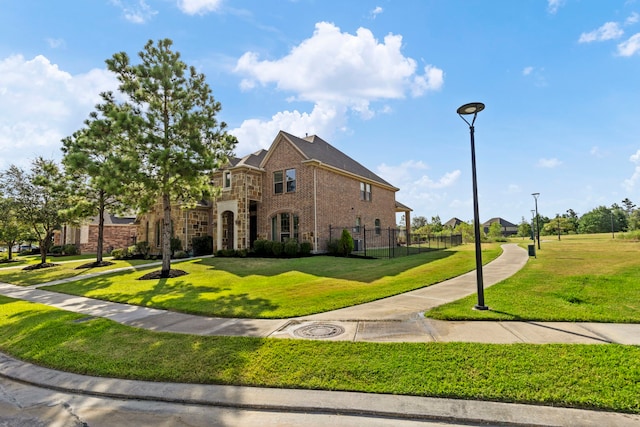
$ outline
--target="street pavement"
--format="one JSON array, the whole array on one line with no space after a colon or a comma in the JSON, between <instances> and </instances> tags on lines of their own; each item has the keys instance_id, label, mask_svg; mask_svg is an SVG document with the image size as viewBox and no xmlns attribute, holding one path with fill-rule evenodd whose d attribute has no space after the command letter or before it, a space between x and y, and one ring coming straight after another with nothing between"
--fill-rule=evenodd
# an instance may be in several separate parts
<instances>
[{"instance_id":1,"label":"street pavement","mask_svg":"<svg viewBox=\"0 0 640 427\"><path fill-rule=\"evenodd\" d=\"M573 323L565 322L447 322L424 318L423 313L430 308L476 293L476 273L470 273L430 286L403 294L356 306L319 314L290 319L232 319L196 316L54 293L42 288L60 281L25 287L0 283L0 295L44 304L94 317L103 317L126 325L158 331L203 335L268 337L274 338L387 342L441 342L528 343L617 344L640 345L640 324ZM266 411L272 414L304 415L307 425L326 425L327 416L339 414L350 419L345 418L336 425L356 425L365 419L367 425L402 425L399 421L407 422L462 423L453 425L546 425L615 426L640 425L640 416L570 409L488 402L358 393L184 384L163 384L104 378L96 378L49 370L22 362L0 354L0 376L7 380L64 393L108 399L125 399L220 408L233 408L248 416ZM484 287L488 287L514 274L526 264L529 254L515 244L506 244L502 256L483 267ZM300 425L295 421L277 417L278 424L267 424L266 417L264 425ZM235 422L228 425L247 425L235 414ZM227 425L223 424L197 424L192 425ZM0 414L0 427L4 425Z\"/></svg>"}]
</instances>

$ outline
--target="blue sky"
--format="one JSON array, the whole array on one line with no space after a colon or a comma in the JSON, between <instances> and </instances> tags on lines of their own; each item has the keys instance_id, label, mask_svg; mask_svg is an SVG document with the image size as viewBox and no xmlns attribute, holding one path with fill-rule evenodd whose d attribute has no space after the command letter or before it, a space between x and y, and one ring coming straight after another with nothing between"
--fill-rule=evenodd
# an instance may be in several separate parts
<instances>
[{"instance_id":1,"label":"blue sky","mask_svg":"<svg viewBox=\"0 0 640 427\"><path fill-rule=\"evenodd\" d=\"M475 129L480 221L499 216L515 223L531 218L534 201L530 193L539 192L538 211L549 218L572 209L581 215L600 205L618 204L627 197L640 205L640 0L503 0L481 1L439 0L290 0L69 0L58 2L27 0L0 0L0 171L15 163L26 168L35 156L60 159L60 140L78 129L98 100L98 92L117 88L115 78L106 71L104 60L123 50L134 59L149 39L171 38L184 61L206 75L215 97L223 106L220 118L239 139L238 156L268 147L280 129L299 135L315 133L401 189L395 198L414 209L413 216L473 219L469 130L455 110L467 102L484 102L487 108L478 115Z\"/></svg>"}]
</instances>

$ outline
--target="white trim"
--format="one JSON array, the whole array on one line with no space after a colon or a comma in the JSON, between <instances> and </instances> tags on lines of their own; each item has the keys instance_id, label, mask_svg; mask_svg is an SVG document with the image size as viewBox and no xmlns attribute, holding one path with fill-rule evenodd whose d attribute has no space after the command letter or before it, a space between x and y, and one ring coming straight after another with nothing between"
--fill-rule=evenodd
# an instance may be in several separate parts
<instances>
[{"instance_id":1,"label":"white trim","mask_svg":"<svg viewBox=\"0 0 640 427\"><path fill-rule=\"evenodd\" d=\"M217 212L217 227L216 225L217 233L217 237L216 241L218 250L222 248L222 213L226 211L231 211L234 216L234 221L233 228L234 232L233 239L233 249L238 250L238 226L234 223L238 218L238 204L237 200L230 200L228 201L223 201L217 202L216 206Z\"/></svg>"}]
</instances>

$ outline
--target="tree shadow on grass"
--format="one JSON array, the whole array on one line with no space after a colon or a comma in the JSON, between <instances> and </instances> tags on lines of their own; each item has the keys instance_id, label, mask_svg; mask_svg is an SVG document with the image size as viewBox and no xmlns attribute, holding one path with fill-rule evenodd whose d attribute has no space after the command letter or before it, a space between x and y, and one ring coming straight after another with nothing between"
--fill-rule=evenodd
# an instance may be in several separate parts
<instances>
[{"instance_id":1,"label":"tree shadow on grass","mask_svg":"<svg viewBox=\"0 0 640 427\"><path fill-rule=\"evenodd\" d=\"M204 316L243 318L265 318L278 309L279 305L265 298L253 298L247 293L230 293L230 288L215 286L204 286L196 285L186 280L164 279L157 279L155 284L151 288L137 291L132 289L128 292L105 292L100 290L108 290L113 284L112 278L98 276L87 281L80 287L74 283L56 285L40 289L56 292L87 297L101 300Z\"/></svg>"},{"instance_id":2,"label":"tree shadow on grass","mask_svg":"<svg viewBox=\"0 0 640 427\"><path fill-rule=\"evenodd\" d=\"M238 277L257 276L272 277L289 272L295 271L313 276L370 283L385 277L399 275L411 269L421 267L439 260L445 259L461 252L436 250L403 257L387 259L374 259L335 257L327 255L288 259L284 258L223 258L219 257L207 258L198 261L195 263L207 266L211 269L224 271Z\"/></svg>"}]
</instances>

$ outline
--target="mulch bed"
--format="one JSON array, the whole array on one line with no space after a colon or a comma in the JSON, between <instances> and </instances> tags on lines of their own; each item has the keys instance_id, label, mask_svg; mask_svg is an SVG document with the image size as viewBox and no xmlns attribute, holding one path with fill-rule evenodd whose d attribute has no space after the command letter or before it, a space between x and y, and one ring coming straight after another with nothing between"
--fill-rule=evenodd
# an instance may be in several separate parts
<instances>
[{"instance_id":1,"label":"mulch bed","mask_svg":"<svg viewBox=\"0 0 640 427\"><path fill-rule=\"evenodd\" d=\"M29 271L41 269L54 267L59 265L60 264L48 263L41 263L39 264L35 264L27 266L22 269L25 271Z\"/></svg>"},{"instance_id":2,"label":"mulch bed","mask_svg":"<svg viewBox=\"0 0 640 427\"><path fill-rule=\"evenodd\" d=\"M174 269L170 269L168 277L162 277L162 270L159 270L148 273L139 278L138 280L155 280L165 278L174 278L189 274L182 270Z\"/></svg>"},{"instance_id":3,"label":"mulch bed","mask_svg":"<svg viewBox=\"0 0 640 427\"><path fill-rule=\"evenodd\" d=\"M78 269L86 269L100 267L113 265L114 263L115 262L107 261L103 261L99 262L95 261L93 262L84 264L77 267L75 268Z\"/></svg>"}]
</instances>

